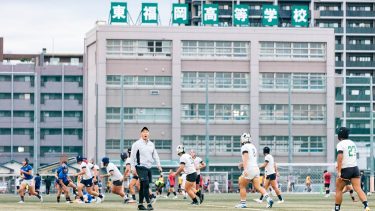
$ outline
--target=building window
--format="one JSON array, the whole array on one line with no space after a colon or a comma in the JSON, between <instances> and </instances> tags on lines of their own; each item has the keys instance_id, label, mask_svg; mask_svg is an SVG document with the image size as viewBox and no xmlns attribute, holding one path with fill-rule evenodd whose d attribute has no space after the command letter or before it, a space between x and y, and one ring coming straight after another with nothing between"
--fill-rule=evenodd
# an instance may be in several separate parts
<instances>
[{"instance_id":1,"label":"building window","mask_svg":"<svg viewBox=\"0 0 375 211\"><path fill-rule=\"evenodd\" d=\"M217 135L213 136L209 136L209 152L211 155L218 154L231 154L237 152L239 152L240 148L239 143L240 136L228 136ZM205 151L205 136L203 135L184 135L180 138L182 139L182 143L187 151L192 149L194 150L201 155L206 152Z\"/></svg>"},{"instance_id":2,"label":"building window","mask_svg":"<svg viewBox=\"0 0 375 211\"><path fill-rule=\"evenodd\" d=\"M154 142L155 146L156 149L161 150L171 150L172 148L172 141L170 140L151 140Z\"/></svg>"},{"instance_id":3,"label":"building window","mask_svg":"<svg viewBox=\"0 0 375 211\"><path fill-rule=\"evenodd\" d=\"M262 136L258 137L260 138L259 144L261 149L267 146L268 147L271 149L271 153L272 151L275 155L282 154L286 154L288 151L288 136Z\"/></svg>"},{"instance_id":4,"label":"building window","mask_svg":"<svg viewBox=\"0 0 375 211\"><path fill-rule=\"evenodd\" d=\"M301 91L305 90L308 91L315 90L320 91L324 91L326 86L325 74L317 73L260 73L260 86L261 90L278 90L278 91L282 90L287 91L289 87L289 78L292 78L291 89L293 91Z\"/></svg>"},{"instance_id":5,"label":"building window","mask_svg":"<svg viewBox=\"0 0 375 211\"><path fill-rule=\"evenodd\" d=\"M230 90L235 89L244 89L249 90L249 73L243 73L221 72L182 72L182 89L205 89L206 85L206 80L208 80L208 86L211 90L212 88L216 89L226 89Z\"/></svg>"},{"instance_id":6,"label":"building window","mask_svg":"<svg viewBox=\"0 0 375 211\"><path fill-rule=\"evenodd\" d=\"M131 88L140 87L171 87L172 81L172 77L170 76L122 76L124 81L124 87L133 87ZM121 75L107 75L107 85L115 86L120 87L121 83Z\"/></svg>"},{"instance_id":7,"label":"building window","mask_svg":"<svg viewBox=\"0 0 375 211\"><path fill-rule=\"evenodd\" d=\"M316 43L308 42L310 43L292 42L268 42L270 41L265 42L261 41L260 44L260 57L265 58L272 58L279 59L277 58L308 59L312 59L325 60L326 56L326 47L325 43Z\"/></svg>"},{"instance_id":8,"label":"building window","mask_svg":"<svg viewBox=\"0 0 375 211\"><path fill-rule=\"evenodd\" d=\"M308 153L325 152L325 145L326 139L325 137L317 136L293 136L293 143L294 153Z\"/></svg>"},{"instance_id":9,"label":"building window","mask_svg":"<svg viewBox=\"0 0 375 211\"><path fill-rule=\"evenodd\" d=\"M209 104L209 119L215 121L249 121L249 105L237 104ZM201 121L205 120L205 114L206 116L205 108L205 104L182 104L182 118L181 116L182 121L196 120Z\"/></svg>"},{"instance_id":10,"label":"building window","mask_svg":"<svg viewBox=\"0 0 375 211\"><path fill-rule=\"evenodd\" d=\"M157 122L170 123L171 121L171 109L169 108L124 108L124 121L129 122ZM120 108L118 107L107 107L106 119L112 121L119 122L120 120Z\"/></svg>"},{"instance_id":11,"label":"building window","mask_svg":"<svg viewBox=\"0 0 375 211\"><path fill-rule=\"evenodd\" d=\"M107 40L107 56L133 57L171 57L171 51L172 41L145 40Z\"/></svg>"},{"instance_id":12,"label":"building window","mask_svg":"<svg viewBox=\"0 0 375 211\"><path fill-rule=\"evenodd\" d=\"M276 104L264 104L260 105L260 120L288 120L288 105Z\"/></svg>"},{"instance_id":13,"label":"building window","mask_svg":"<svg viewBox=\"0 0 375 211\"><path fill-rule=\"evenodd\" d=\"M248 50L249 46L248 42L238 41L182 41L182 57L227 57L231 58L233 57L244 58L248 58Z\"/></svg>"}]
</instances>

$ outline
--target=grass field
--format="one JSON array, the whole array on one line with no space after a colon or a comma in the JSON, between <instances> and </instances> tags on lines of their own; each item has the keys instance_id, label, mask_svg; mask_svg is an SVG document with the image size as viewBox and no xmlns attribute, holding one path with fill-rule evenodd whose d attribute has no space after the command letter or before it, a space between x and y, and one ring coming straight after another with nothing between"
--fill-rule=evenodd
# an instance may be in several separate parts
<instances>
[{"instance_id":1,"label":"grass field","mask_svg":"<svg viewBox=\"0 0 375 211\"><path fill-rule=\"evenodd\" d=\"M25 197L25 204L18 204L19 198L15 195L0 195L0 211L6 211L21 210L25 211L38 210L48 210L52 211L57 210L74 210L78 211L85 210L103 210L107 211L112 210L137 210L136 204L123 204L121 199L111 194L107 194L104 202L100 204L66 204L63 196L62 199L63 203L57 204L54 195L48 196L44 196L44 203L41 204L35 197ZM181 196L177 199L168 199L160 198L154 205L155 210L162 211L188 210L213 211L220 210L218 211L237 210L233 206L239 202L239 194L211 194L206 196L206 199L202 205L198 206L189 206L190 200L183 200ZM331 211L334 205L334 195L327 199L323 195L313 194L290 194L284 196L285 202L286 203L280 204L275 203L272 210L285 211ZM353 203L348 194L345 194L342 207L342 211L359 211L363 210L362 203L358 202ZM258 194L249 194L247 203L248 208L243 210L257 211L268 210L270 209L265 209L266 204L257 204L252 199L259 196ZM370 196L368 200L371 207L375 210L375 196ZM273 197L276 202L278 197Z\"/></svg>"}]
</instances>

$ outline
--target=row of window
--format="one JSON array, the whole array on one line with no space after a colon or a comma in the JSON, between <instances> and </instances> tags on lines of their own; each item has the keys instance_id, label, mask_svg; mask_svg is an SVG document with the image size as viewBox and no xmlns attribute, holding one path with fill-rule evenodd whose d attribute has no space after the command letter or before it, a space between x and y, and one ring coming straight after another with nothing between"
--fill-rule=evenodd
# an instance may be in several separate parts
<instances>
[{"instance_id":1,"label":"row of window","mask_svg":"<svg viewBox=\"0 0 375 211\"><path fill-rule=\"evenodd\" d=\"M151 141L155 144L155 148L157 149L164 150L171 150L172 146L172 141L170 140L160 140L156 139ZM106 149L109 150L116 150L120 149L120 140L118 139L107 139L106 142ZM131 148L133 143L137 140L124 140L124 148Z\"/></svg>"},{"instance_id":2,"label":"row of window","mask_svg":"<svg viewBox=\"0 0 375 211\"><path fill-rule=\"evenodd\" d=\"M229 57L227 58L236 57L248 57L249 42L237 41L182 41L182 56L185 57Z\"/></svg>"},{"instance_id":3,"label":"row of window","mask_svg":"<svg viewBox=\"0 0 375 211\"><path fill-rule=\"evenodd\" d=\"M121 77L123 77L123 85L127 87L148 86L171 86L172 81L172 77L170 76L131 76L111 75L107 75L107 85L121 85Z\"/></svg>"},{"instance_id":4,"label":"row of window","mask_svg":"<svg viewBox=\"0 0 375 211\"><path fill-rule=\"evenodd\" d=\"M146 40L107 40L107 55L110 56L152 56L171 57L171 41L166 41Z\"/></svg>"},{"instance_id":5,"label":"row of window","mask_svg":"<svg viewBox=\"0 0 375 211\"><path fill-rule=\"evenodd\" d=\"M325 43L298 42L270 42L260 42L260 57L265 58L298 58L317 59L324 60L326 57L326 47Z\"/></svg>"},{"instance_id":6,"label":"row of window","mask_svg":"<svg viewBox=\"0 0 375 211\"><path fill-rule=\"evenodd\" d=\"M309 121L324 121L326 118L326 105L303 105L293 104L292 107L292 111L291 116L292 120L296 121L300 121L304 120ZM279 120L284 121L288 120L289 110L288 105L284 104L264 104L260 106L260 120L270 121L277 121Z\"/></svg>"},{"instance_id":7,"label":"row of window","mask_svg":"<svg viewBox=\"0 0 375 211\"><path fill-rule=\"evenodd\" d=\"M326 86L326 75L318 73L260 73L260 85L261 89L268 89L273 90L288 89L290 85L292 90L325 90Z\"/></svg>"},{"instance_id":8,"label":"row of window","mask_svg":"<svg viewBox=\"0 0 375 211\"><path fill-rule=\"evenodd\" d=\"M326 150L326 137L320 136L293 136L292 138L293 148L293 152L296 153L310 153L325 152ZM289 137L287 136L260 136L259 144L261 149L266 146L270 148L272 153L273 152L276 154L283 154L288 153L288 143Z\"/></svg>"},{"instance_id":9,"label":"row of window","mask_svg":"<svg viewBox=\"0 0 375 211\"><path fill-rule=\"evenodd\" d=\"M249 105L233 104L209 104L208 114L209 120L249 120ZM206 116L205 108L205 104L182 104L182 115L181 120L205 120L205 114Z\"/></svg>"},{"instance_id":10,"label":"row of window","mask_svg":"<svg viewBox=\"0 0 375 211\"><path fill-rule=\"evenodd\" d=\"M171 109L169 108L124 108L124 121L128 121L126 122L132 121L132 122L136 121L157 122L167 122L167 123L171 122ZM120 120L120 108L118 107L107 107L106 114L106 119L109 120L116 120L116 121Z\"/></svg>"},{"instance_id":11,"label":"row of window","mask_svg":"<svg viewBox=\"0 0 375 211\"><path fill-rule=\"evenodd\" d=\"M223 89L249 89L249 73L243 73L221 72L182 72L182 88L205 88L207 82L208 88Z\"/></svg>"}]
</instances>

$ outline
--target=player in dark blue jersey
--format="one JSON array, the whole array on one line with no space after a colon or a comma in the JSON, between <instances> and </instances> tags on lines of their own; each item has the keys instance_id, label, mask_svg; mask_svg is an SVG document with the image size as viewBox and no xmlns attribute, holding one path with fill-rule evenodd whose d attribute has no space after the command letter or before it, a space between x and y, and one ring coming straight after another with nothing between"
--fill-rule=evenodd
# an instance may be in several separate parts
<instances>
[{"instance_id":1,"label":"player in dark blue jersey","mask_svg":"<svg viewBox=\"0 0 375 211\"><path fill-rule=\"evenodd\" d=\"M62 191L61 184L60 186L59 179L59 175L61 171L65 168L67 168L66 162L67 164L66 160L62 159L60 162L61 164L57 169L55 175L55 187L57 191L57 200L58 204L60 202L60 198Z\"/></svg>"},{"instance_id":2,"label":"player in dark blue jersey","mask_svg":"<svg viewBox=\"0 0 375 211\"><path fill-rule=\"evenodd\" d=\"M69 195L69 187L73 188L73 192L75 193L76 191L76 187L74 183L72 181L68 175L68 166L66 165L65 164L59 172L58 177L58 182L61 190L64 192L67 203L71 203L72 202Z\"/></svg>"},{"instance_id":3,"label":"player in dark blue jersey","mask_svg":"<svg viewBox=\"0 0 375 211\"><path fill-rule=\"evenodd\" d=\"M20 170L20 175L23 180L20 185L19 196L20 194L21 201L18 202L20 203L24 203L24 198L26 187L27 186L28 186L30 195L34 195L38 198L39 198L42 203L43 201L43 200L42 196L35 192L34 182L32 172L32 168L29 164L29 160L26 158L22 161L22 165L23 165Z\"/></svg>"}]
</instances>

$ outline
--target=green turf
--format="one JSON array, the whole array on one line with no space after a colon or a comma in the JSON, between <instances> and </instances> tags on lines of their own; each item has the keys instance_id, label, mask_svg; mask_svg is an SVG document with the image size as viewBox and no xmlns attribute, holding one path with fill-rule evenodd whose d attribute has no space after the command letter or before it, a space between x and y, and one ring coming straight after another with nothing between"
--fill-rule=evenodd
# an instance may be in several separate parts
<instances>
[{"instance_id":1,"label":"green turf","mask_svg":"<svg viewBox=\"0 0 375 211\"><path fill-rule=\"evenodd\" d=\"M57 204L54 195L44 197L44 203L41 204L35 197L25 197L25 204L18 204L19 198L15 195L0 195L0 211L6 211L21 210L25 211L38 210L47 210L51 211L58 210L74 210L78 211L85 210L103 210L107 211L112 210L137 210L136 204L122 204L122 200L118 197L107 193L105 201L101 204L66 204L63 196L62 199L63 203ZM233 207L239 202L239 194L206 194L206 199L202 205L195 207L189 205L190 200L183 200L181 196L177 200L160 198L154 205L155 210L165 211L186 210L205 210L210 211L223 210L238 210ZM311 194L292 194L288 195L284 195L285 201L284 205L275 203L272 210L287 211L328 211L332 210L334 203L334 195L327 199L323 195ZM353 203L348 194L345 194L342 207L342 211L359 211L363 210L362 203L360 202ZM248 194L248 208L243 210L258 211L267 210L265 208L266 204L257 204L252 199L259 196L258 194ZM371 207L375 210L375 196L369 196L368 200ZM278 197L273 197L276 202Z\"/></svg>"}]
</instances>

